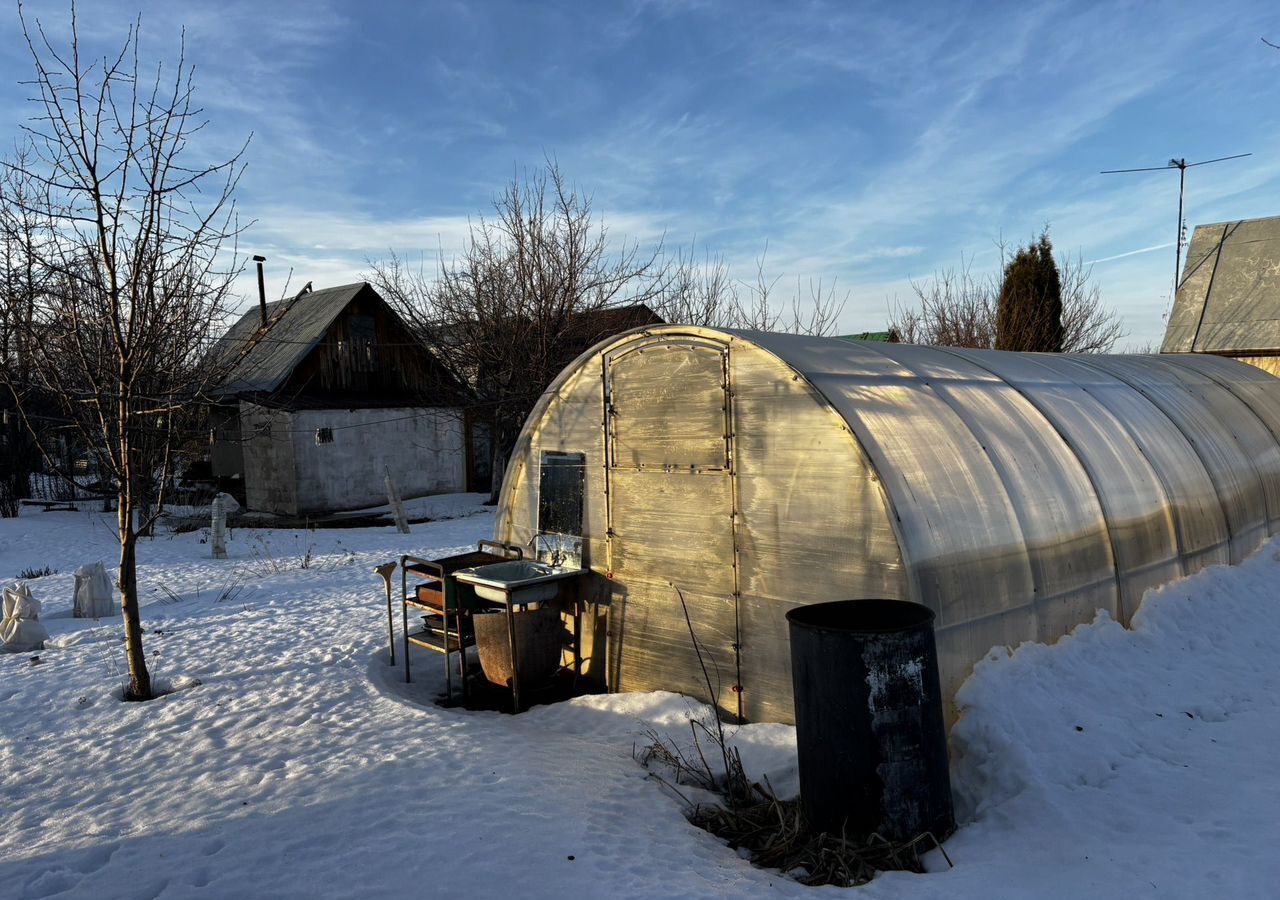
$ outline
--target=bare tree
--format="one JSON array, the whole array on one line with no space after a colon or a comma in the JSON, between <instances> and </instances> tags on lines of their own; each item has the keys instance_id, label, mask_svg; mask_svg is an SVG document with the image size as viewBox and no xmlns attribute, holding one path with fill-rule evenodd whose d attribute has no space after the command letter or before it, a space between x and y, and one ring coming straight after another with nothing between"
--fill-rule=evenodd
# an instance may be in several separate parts
<instances>
[{"instance_id":1,"label":"bare tree","mask_svg":"<svg viewBox=\"0 0 1280 900\"><path fill-rule=\"evenodd\" d=\"M1086 265L1080 254L1066 256L1058 262L1062 288L1063 352L1094 353L1109 353L1118 341L1127 334L1117 313L1103 306L1100 287L1091 280L1092 267Z\"/></svg>"},{"instance_id":2,"label":"bare tree","mask_svg":"<svg viewBox=\"0 0 1280 900\"><path fill-rule=\"evenodd\" d=\"M29 367L29 354L26 346L27 324L33 317L34 298L39 289L35 253L37 226L35 218L27 209L31 206L26 184L9 169L0 171L0 202L14 210L15 214L0 233L0 313L0 361L16 370L20 378L24 378ZM25 165L29 158L29 149L24 146L18 149L14 162L19 166Z\"/></svg>"},{"instance_id":3,"label":"bare tree","mask_svg":"<svg viewBox=\"0 0 1280 900\"><path fill-rule=\"evenodd\" d=\"M810 279L806 287L801 278L797 277L795 290L785 307L774 302L781 276L770 277L766 270L767 246L757 261L754 281L734 280L722 257L706 254L700 264L693 249L677 257L662 290L653 294L652 306L666 322L770 332L775 331L823 336L834 333L849 294L838 295L835 281L828 283L822 279Z\"/></svg>"},{"instance_id":4,"label":"bare tree","mask_svg":"<svg viewBox=\"0 0 1280 900\"><path fill-rule=\"evenodd\" d=\"M738 297L738 289L722 256L714 255L704 251L703 258L699 262L696 244L691 244L689 251L677 254L671 267L671 276L662 292L653 299L653 308L666 322L713 327L733 327L737 325L741 308Z\"/></svg>"},{"instance_id":5,"label":"bare tree","mask_svg":"<svg viewBox=\"0 0 1280 900\"><path fill-rule=\"evenodd\" d=\"M15 212L7 227L0 228L0 367L9 374L0 396L0 406L6 411L0 429L0 517L18 516L19 501L29 495L30 478L38 463L39 453L35 444L14 417L19 404L31 398L30 334L35 302L44 274L36 264L35 250L38 234L35 217L25 209L29 206L26 187L10 170L0 170L0 206L10 206ZM20 148L17 155L19 162L26 158L25 148Z\"/></svg>"},{"instance_id":6,"label":"bare tree","mask_svg":"<svg viewBox=\"0 0 1280 900\"><path fill-rule=\"evenodd\" d=\"M845 301L837 297L834 283L810 282L806 299L799 279L789 312L775 307L772 296L778 280L766 277L762 255L753 284L735 282L722 258L707 254L699 261L695 245L671 258L664 255L662 242L644 251L637 242L615 242L594 214L591 197L575 189L552 159L541 170L512 180L495 200L493 217L474 220L465 246L453 261L442 261L435 271L413 266L394 254L371 264L369 279L425 342L453 379L470 387L477 408L489 427L493 454L492 501L496 501L504 465L524 421L545 388L564 367L589 346L622 329L648 323L626 313L642 304L665 322L824 334L832 332Z\"/></svg>"},{"instance_id":7,"label":"bare tree","mask_svg":"<svg viewBox=\"0 0 1280 900\"><path fill-rule=\"evenodd\" d=\"M25 216L33 220L32 265L44 274L41 290L33 296L30 320L22 327L32 387L56 407L57 432L95 460L102 478L114 484L120 552L119 581L129 676L125 699L146 700L154 695L142 645L136 560L139 531L145 530L163 502L161 491L173 463L173 445L203 381L217 376L200 364L213 328L222 320L228 291L237 269L233 244L238 233L231 196L238 177L240 153L217 165L189 165L189 140L203 127L202 111L193 104L192 74L183 47L171 72L157 64L153 77L140 74L137 26L131 27L119 53L97 60L83 55L73 5L69 46L56 47L39 23L21 19L35 74L31 84L37 111L27 129L31 151L5 164L11 181L23 189L6 195L0 214L5 233L14 234ZM51 429L36 427L36 411L24 403L19 408L30 433L45 441Z\"/></svg>"},{"instance_id":8,"label":"bare tree","mask_svg":"<svg viewBox=\"0 0 1280 900\"><path fill-rule=\"evenodd\" d=\"M895 303L889 311L890 323L905 343L990 349L996 346L997 300L1001 284L994 275L978 276L972 272L972 259L958 267L939 271L927 280L910 282L917 302L910 305ZM1126 333L1119 315L1103 305L1099 286L1092 281L1092 269L1077 255L1060 258L1057 263L1061 281L1063 352L1101 353L1110 351Z\"/></svg>"},{"instance_id":9,"label":"bare tree","mask_svg":"<svg viewBox=\"0 0 1280 900\"><path fill-rule=\"evenodd\" d=\"M481 218L473 223L466 246L453 262L443 262L435 273L412 268L393 254L387 261L373 262L370 280L418 332L451 375L470 388L489 428L493 454L493 500L497 498L503 468L524 420L547 385L575 355L616 328L602 313L626 305L646 303L667 290L673 277L658 248L644 253L636 243L614 244L606 228L594 220L591 198L573 188L552 160L542 170L511 181L495 201L493 218Z\"/></svg>"},{"instance_id":10,"label":"bare tree","mask_svg":"<svg viewBox=\"0 0 1280 900\"><path fill-rule=\"evenodd\" d=\"M919 302L918 306L895 305L890 314L890 324L904 343L951 346L989 348L995 345L996 312L992 287L989 280L974 278L969 260L956 269L947 269L922 282L911 281L911 286Z\"/></svg>"}]
</instances>

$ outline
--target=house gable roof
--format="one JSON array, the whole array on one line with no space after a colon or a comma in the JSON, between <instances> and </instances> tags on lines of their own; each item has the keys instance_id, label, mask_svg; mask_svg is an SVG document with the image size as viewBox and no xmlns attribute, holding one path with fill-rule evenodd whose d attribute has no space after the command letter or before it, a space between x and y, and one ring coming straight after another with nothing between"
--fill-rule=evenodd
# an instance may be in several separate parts
<instances>
[{"instance_id":1,"label":"house gable roof","mask_svg":"<svg viewBox=\"0 0 1280 900\"><path fill-rule=\"evenodd\" d=\"M650 325L665 324L663 319L643 302L624 305L605 307L576 315L581 321L580 329L589 337L588 346L607 336L635 328Z\"/></svg>"},{"instance_id":2,"label":"house gable roof","mask_svg":"<svg viewBox=\"0 0 1280 900\"><path fill-rule=\"evenodd\" d=\"M1280 216L1202 225L1195 229L1162 346L1161 352L1202 352L1235 355L1280 352Z\"/></svg>"},{"instance_id":3,"label":"house gable roof","mask_svg":"<svg viewBox=\"0 0 1280 900\"><path fill-rule=\"evenodd\" d=\"M267 328L262 330L259 307L255 306L244 314L214 346L211 357L218 364L224 364L238 355L214 392L219 397L251 392L271 393L283 385L295 368L323 338L330 325L357 296L366 289L377 296L366 281L342 286L306 292L287 299L267 304Z\"/></svg>"}]
</instances>

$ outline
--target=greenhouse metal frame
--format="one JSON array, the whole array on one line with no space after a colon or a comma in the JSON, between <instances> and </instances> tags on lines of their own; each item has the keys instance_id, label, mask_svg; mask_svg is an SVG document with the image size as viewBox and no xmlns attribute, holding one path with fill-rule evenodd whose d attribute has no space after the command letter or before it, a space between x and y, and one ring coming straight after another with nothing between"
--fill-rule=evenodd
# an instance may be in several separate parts
<instances>
[{"instance_id":1,"label":"greenhouse metal frame","mask_svg":"<svg viewBox=\"0 0 1280 900\"><path fill-rule=\"evenodd\" d=\"M888 344L681 326L656 326L617 335L584 354L550 385L524 428L507 469L495 538L533 547L551 499L539 496L542 460L579 460L578 497L583 564L591 570L584 652L586 670L612 690L673 689L716 702L725 714L752 721L793 721L785 612L797 605L836 599L895 598L922 603L935 611L944 696L950 700L974 664L994 647L1056 639L1101 610L1127 624L1146 591L1213 564L1237 563L1280 527L1280 379L1223 357L1051 355Z\"/></svg>"}]
</instances>

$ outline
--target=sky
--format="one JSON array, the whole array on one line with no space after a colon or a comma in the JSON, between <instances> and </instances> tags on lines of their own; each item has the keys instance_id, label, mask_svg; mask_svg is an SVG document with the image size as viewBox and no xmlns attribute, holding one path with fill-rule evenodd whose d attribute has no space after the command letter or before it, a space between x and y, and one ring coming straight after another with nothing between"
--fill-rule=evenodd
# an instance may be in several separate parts
<instances>
[{"instance_id":1,"label":"sky","mask_svg":"<svg viewBox=\"0 0 1280 900\"><path fill-rule=\"evenodd\" d=\"M848 298L839 325L848 332L883 329L895 302L911 303L913 282L966 263L979 275L998 269L1001 243L1024 243L1048 224L1056 250L1093 264L1092 278L1129 333L1121 348L1159 344L1170 302L1177 214L1177 170L1106 176L1099 171L1252 153L1251 157L1187 170L1186 225L1280 214L1280 53L1261 40L1280 42L1280 9L1272 3L772 3L648 0L609 2L399 2L332 0L81 0L78 27L87 52L107 53L140 13L143 60L174 62L182 35L209 123L190 148L191 162L220 161L250 138L236 204L247 229L240 250L265 255L269 300L310 280L317 288L356 281L392 252L428 264L461 248L470 221L487 212L506 182L551 160L584 192L612 238L721 256L739 280L754 280L759 258L784 293L818 278ZM33 71L14 5L0 11L0 135L8 148L34 110L23 82ZM57 40L68 32L68 4L33 0L23 8ZM249 304L257 291L248 277L239 282Z\"/></svg>"}]
</instances>

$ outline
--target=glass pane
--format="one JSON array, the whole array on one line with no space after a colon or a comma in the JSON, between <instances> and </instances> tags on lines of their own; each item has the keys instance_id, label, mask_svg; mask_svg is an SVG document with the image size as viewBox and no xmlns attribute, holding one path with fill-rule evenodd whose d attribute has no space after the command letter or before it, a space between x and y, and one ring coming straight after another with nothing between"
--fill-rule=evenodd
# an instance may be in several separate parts
<instances>
[{"instance_id":1,"label":"glass pane","mask_svg":"<svg viewBox=\"0 0 1280 900\"><path fill-rule=\"evenodd\" d=\"M541 454L539 488L538 531L543 534L582 535L585 459L584 453L545 452Z\"/></svg>"}]
</instances>

